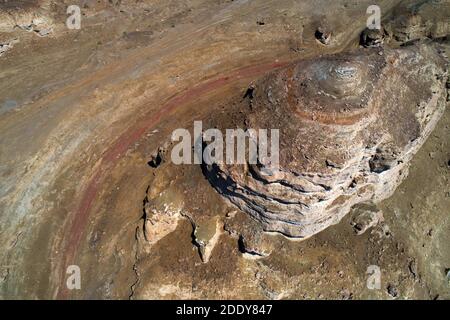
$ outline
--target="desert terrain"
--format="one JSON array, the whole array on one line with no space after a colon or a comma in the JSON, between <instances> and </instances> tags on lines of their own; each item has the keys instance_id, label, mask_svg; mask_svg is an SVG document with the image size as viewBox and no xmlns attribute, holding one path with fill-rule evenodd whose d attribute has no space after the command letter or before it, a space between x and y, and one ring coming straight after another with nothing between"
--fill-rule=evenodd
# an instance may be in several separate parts
<instances>
[{"instance_id":1,"label":"desert terrain","mask_svg":"<svg viewBox=\"0 0 450 320\"><path fill-rule=\"evenodd\" d=\"M171 133L178 128L191 129L196 119L212 125L238 123L249 110L240 107L249 88L272 72L277 72L294 63L359 50L377 50L381 48L362 48L361 42L368 18L367 9L373 2L364 0L274 0L260 1L234 0L137 0L84 1L50 0L0 0L0 299L450 299L450 108L448 96L449 82L442 79L442 97L446 104L434 128L408 165L408 174L390 197L374 204L358 204L334 224L306 239L293 239L281 233L266 232L257 221L231 203L216 190L200 165L176 165L170 162ZM450 1L385 0L375 3L381 8L382 26L391 26L382 45L393 50L416 45L438 46L442 56L449 56ZM67 288L67 267L77 265L81 272L81 289ZM81 10L80 29L67 28L67 7L77 5ZM381 287L375 289L367 286L369 265L380 267ZM365 230L356 222L370 211L380 218ZM155 211L174 215L158 224L148 215ZM256 254L247 248L253 244L268 254ZM323 29L330 34L328 41L320 41ZM406 26L393 21L406 21Z\"/></svg>"}]
</instances>

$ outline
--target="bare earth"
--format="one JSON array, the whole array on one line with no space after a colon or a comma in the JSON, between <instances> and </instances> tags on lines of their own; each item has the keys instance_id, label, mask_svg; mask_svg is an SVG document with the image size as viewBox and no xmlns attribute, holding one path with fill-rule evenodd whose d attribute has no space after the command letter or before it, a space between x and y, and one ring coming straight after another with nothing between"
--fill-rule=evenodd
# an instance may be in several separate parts
<instances>
[{"instance_id":1,"label":"bare earth","mask_svg":"<svg viewBox=\"0 0 450 320\"><path fill-rule=\"evenodd\" d=\"M280 0L256 1L234 0L79 1L82 13L81 30L68 30L66 8L73 2L46 0L20 1L0 1L0 42L5 49L0 58L0 298L5 299L342 299L450 299L450 134L450 109L448 101L444 114L430 137L412 160L408 176L391 197L374 208L356 207L338 223L303 241L293 241L279 234L261 234L253 232L261 226L224 200L211 186L199 165L174 166L164 153L162 163L154 169L148 163L159 148L166 147L174 128L191 128L194 120L230 121L229 110L240 102L250 84L272 71L298 60L357 49L367 18L366 10L372 1ZM379 1L384 21L403 13L420 1ZM359 236L355 225L368 209L383 217ZM81 272L81 290L68 290L66 269L69 265L79 265ZM244 252L237 232L246 235L249 240L271 254L261 257ZM371 290L367 286L367 267L377 265L381 271L381 289ZM152 209L171 212L163 229L153 229L149 215ZM327 46L317 41L315 33L319 25L332 29L331 41ZM422 10L440 21L450 16L448 1L442 0L443 10ZM446 35L438 40L450 56L448 39Z\"/></svg>"}]
</instances>

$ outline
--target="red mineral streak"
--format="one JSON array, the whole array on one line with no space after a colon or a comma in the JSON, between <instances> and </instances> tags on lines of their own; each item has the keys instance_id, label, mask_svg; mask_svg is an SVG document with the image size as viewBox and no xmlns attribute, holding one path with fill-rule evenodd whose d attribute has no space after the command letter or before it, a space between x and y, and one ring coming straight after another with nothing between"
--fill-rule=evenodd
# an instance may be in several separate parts
<instances>
[{"instance_id":1,"label":"red mineral streak","mask_svg":"<svg viewBox=\"0 0 450 320\"><path fill-rule=\"evenodd\" d=\"M64 253L61 275L61 288L57 294L59 299L66 299L68 292L64 284L65 272L65 268L72 263L77 254L80 242L89 216L90 210L97 194L98 188L106 172L112 169L117 162L125 153L133 143L137 141L160 121L162 117L201 95L212 91L230 83L235 80L245 78L251 78L262 74L270 70L276 69L287 65L289 62L273 62L269 63L247 67L233 71L231 74L208 81L198 85L168 100L158 111L138 125L138 129L123 133L112 146L103 156L100 165L95 171L83 192L76 210L73 214L73 220L69 227Z\"/></svg>"}]
</instances>

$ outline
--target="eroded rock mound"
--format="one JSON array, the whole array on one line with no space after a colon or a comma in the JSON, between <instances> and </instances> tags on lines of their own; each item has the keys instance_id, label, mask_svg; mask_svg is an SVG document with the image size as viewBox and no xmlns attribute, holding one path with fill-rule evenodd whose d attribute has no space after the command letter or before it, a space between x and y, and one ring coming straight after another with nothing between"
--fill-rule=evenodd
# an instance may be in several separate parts
<instances>
[{"instance_id":1,"label":"eroded rock mound","mask_svg":"<svg viewBox=\"0 0 450 320\"><path fill-rule=\"evenodd\" d=\"M291 237L308 237L339 221L354 204L369 201L376 202L389 197L407 174L408 164L435 126L445 107L446 95L447 63L433 44L418 44L398 49L364 49L351 53L328 56L293 64L282 70L270 74L255 85L250 111L245 113L244 123L248 129L280 129L280 169L271 175L266 175L262 165L238 165L216 164L205 168L205 172L213 186L235 205L259 222L265 231L279 232ZM243 100L241 110L248 107Z\"/></svg>"}]
</instances>

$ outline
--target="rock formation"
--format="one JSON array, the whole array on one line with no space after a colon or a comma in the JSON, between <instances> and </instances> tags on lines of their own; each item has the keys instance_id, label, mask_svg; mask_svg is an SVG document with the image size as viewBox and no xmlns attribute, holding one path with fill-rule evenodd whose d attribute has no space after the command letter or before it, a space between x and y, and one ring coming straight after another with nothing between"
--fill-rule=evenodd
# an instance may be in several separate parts
<instances>
[{"instance_id":1,"label":"rock formation","mask_svg":"<svg viewBox=\"0 0 450 320\"><path fill-rule=\"evenodd\" d=\"M280 129L280 169L271 175L264 174L264 165L239 165L217 164L207 166L205 172L212 185L236 206L261 224L264 231L281 233L290 237L306 238L339 221L355 204L365 202L377 202L390 196L407 174L410 160L426 139L440 118L445 107L446 95L447 65L437 46L423 43L395 49L363 49L350 53L333 55L296 63L270 74L255 84L250 110L244 115L246 127L254 129Z\"/></svg>"}]
</instances>

